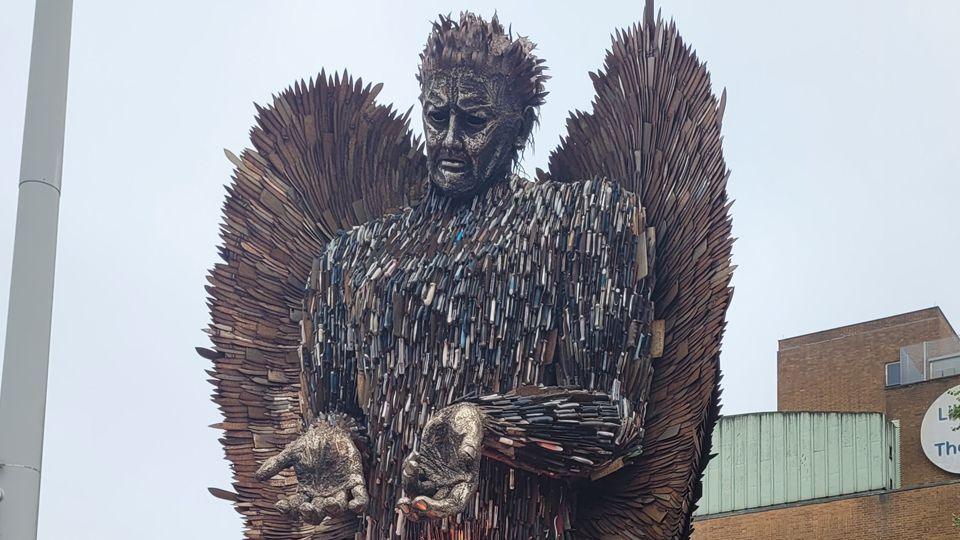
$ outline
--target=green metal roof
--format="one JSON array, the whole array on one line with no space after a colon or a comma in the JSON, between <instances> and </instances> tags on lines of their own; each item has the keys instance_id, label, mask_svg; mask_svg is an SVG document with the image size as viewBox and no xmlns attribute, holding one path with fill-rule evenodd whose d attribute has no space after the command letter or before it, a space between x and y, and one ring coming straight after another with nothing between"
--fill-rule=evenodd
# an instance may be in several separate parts
<instances>
[{"instance_id":1,"label":"green metal roof","mask_svg":"<svg viewBox=\"0 0 960 540\"><path fill-rule=\"evenodd\" d=\"M881 489L899 488L899 428L879 413L791 412L767 412L724 417L718 422L713 435L712 453L716 454L705 471L702 497L695 515L700 516Z\"/></svg>"}]
</instances>

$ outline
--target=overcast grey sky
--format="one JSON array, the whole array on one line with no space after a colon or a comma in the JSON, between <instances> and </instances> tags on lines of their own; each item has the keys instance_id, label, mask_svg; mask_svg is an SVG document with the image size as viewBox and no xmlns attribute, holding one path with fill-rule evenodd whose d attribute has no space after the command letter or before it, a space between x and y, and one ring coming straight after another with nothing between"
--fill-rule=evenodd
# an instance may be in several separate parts
<instances>
[{"instance_id":1,"label":"overcast grey sky","mask_svg":"<svg viewBox=\"0 0 960 540\"><path fill-rule=\"evenodd\" d=\"M229 487L229 471L211 424L219 420L203 370L209 366L191 351L206 343L205 270L214 262L220 206L231 167L220 149L244 149L256 102L261 103L296 79L344 66L363 78L386 83L380 98L405 109L416 101L416 60L435 15L467 8L500 18L537 42L553 76L535 151L527 153L526 170L542 167L559 137L566 110L587 107L592 94L586 71L599 68L611 31L641 18L642 2L430 2L185 1L145 2L75 0L40 526L41 539L239 538L240 521L229 505L208 495L206 486ZM734 215L736 287L722 359L725 414L776 408L776 339L935 305L960 325L958 197L960 102L960 1L697 2L684 0L659 3L711 69L716 90L729 89L724 131ZM0 20L0 262L0 328L5 324L33 9L32 0L6 0Z\"/></svg>"}]
</instances>

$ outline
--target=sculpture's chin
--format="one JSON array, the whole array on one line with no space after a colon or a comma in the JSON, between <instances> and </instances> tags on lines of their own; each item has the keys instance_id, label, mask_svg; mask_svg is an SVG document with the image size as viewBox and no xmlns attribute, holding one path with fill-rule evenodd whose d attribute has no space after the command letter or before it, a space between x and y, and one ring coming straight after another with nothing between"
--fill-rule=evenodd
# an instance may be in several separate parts
<instances>
[{"instance_id":1,"label":"sculpture's chin","mask_svg":"<svg viewBox=\"0 0 960 540\"><path fill-rule=\"evenodd\" d=\"M482 183L477 180L474 175L467 173L448 173L439 171L431 176L431 180L440 192L447 196L454 198L462 198L469 197L482 190Z\"/></svg>"}]
</instances>

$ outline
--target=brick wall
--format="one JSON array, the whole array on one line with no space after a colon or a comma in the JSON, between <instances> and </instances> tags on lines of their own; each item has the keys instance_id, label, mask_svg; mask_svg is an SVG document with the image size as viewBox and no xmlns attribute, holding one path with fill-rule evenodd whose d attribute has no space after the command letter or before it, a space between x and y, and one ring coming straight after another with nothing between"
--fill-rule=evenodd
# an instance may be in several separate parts
<instances>
[{"instance_id":1,"label":"brick wall","mask_svg":"<svg viewBox=\"0 0 960 540\"><path fill-rule=\"evenodd\" d=\"M881 412L885 411L885 364L899 360L900 347L950 336L954 334L939 307L923 310L781 340L778 352L778 407L780 411L814 411Z\"/></svg>"},{"instance_id":2,"label":"brick wall","mask_svg":"<svg viewBox=\"0 0 960 540\"><path fill-rule=\"evenodd\" d=\"M781 540L805 539L884 540L919 539L931 540L960 538L960 531L952 526L952 514L960 512L960 482L939 485L909 488L881 494L866 495L815 503L801 504L773 509L713 518L702 518L694 522L693 540L751 540L758 539Z\"/></svg>"},{"instance_id":3,"label":"brick wall","mask_svg":"<svg viewBox=\"0 0 960 540\"><path fill-rule=\"evenodd\" d=\"M920 430L923 418L931 403L945 391L960 384L960 375L898 387L889 388L885 393L885 411L888 418L900 420L900 429L901 485L905 487L913 485L943 482L957 479L957 475L951 474L937 467L926 458L920 443ZM956 511L960 515L960 506Z\"/></svg>"}]
</instances>

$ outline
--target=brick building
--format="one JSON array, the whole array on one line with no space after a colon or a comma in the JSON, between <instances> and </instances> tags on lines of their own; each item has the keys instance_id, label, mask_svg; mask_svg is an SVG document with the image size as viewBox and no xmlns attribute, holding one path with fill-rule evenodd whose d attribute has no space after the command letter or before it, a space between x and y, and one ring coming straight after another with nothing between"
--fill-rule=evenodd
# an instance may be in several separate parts
<instances>
[{"instance_id":1,"label":"brick building","mask_svg":"<svg viewBox=\"0 0 960 540\"><path fill-rule=\"evenodd\" d=\"M932 404L948 390L960 384L960 340L940 309L936 307L780 340L778 351L778 412L723 418L720 425L721 439L714 438L714 457L705 475L704 496L695 519L693 539L862 539L959 538L960 532L953 524L953 514L960 514L960 474L951 473L929 460L921 445L921 424ZM778 484L797 486L792 491Z\"/></svg>"}]
</instances>

